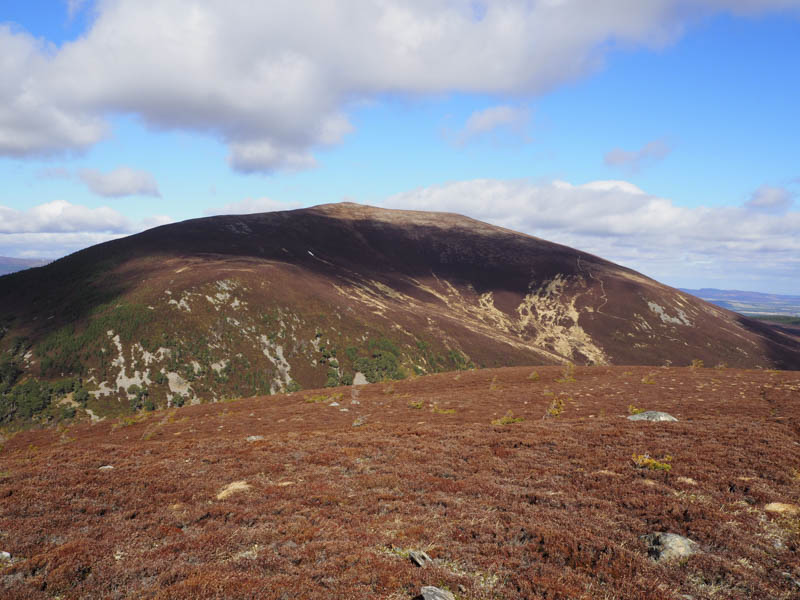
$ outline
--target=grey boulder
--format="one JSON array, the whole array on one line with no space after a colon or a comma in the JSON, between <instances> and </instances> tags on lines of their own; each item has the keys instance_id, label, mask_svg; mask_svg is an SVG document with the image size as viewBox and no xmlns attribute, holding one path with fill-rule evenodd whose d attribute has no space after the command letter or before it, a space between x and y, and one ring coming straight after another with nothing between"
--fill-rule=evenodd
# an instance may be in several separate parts
<instances>
[{"instance_id":1,"label":"grey boulder","mask_svg":"<svg viewBox=\"0 0 800 600\"><path fill-rule=\"evenodd\" d=\"M648 555L657 562L667 562L689 557L699 551L699 547L697 543L685 537L676 534L660 532L656 532L642 536L648 545Z\"/></svg>"}]
</instances>

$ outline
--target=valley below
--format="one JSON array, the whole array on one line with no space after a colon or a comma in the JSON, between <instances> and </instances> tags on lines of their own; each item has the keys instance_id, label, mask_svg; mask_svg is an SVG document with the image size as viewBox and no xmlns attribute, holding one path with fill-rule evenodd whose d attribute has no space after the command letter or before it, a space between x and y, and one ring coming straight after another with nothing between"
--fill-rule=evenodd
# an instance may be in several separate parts
<instances>
[{"instance_id":1,"label":"valley below","mask_svg":"<svg viewBox=\"0 0 800 600\"><path fill-rule=\"evenodd\" d=\"M88 417L54 427L8 434L0 453L0 552L0 596L7 599L60 598L307 598L416 598L424 585L450 591L457 599L623 598L627 599L798 598L800 587L800 372L759 369L570 365L463 370L366 385L314 389L127 415L90 423ZM693 553L670 560L652 545L654 532L687 537ZM631 421L627 417L645 410L666 411L676 422ZM420 568L409 559L411 551L424 551L432 560Z\"/></svg>"}]
</instances>

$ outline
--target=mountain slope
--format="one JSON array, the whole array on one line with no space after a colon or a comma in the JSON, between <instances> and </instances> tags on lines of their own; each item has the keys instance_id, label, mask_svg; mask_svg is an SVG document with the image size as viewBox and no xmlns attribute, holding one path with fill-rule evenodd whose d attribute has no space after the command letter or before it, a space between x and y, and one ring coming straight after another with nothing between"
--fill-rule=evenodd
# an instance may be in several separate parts
<instances>
[{"instance_id":1,"label":"mountain slope","mask_svg":"<svg viewBox=\"0 0 800 600\"><path fill-rule=\"evenodd\" d=\"M683 365L695 360L745 367L800 368L800 343L796 337L714 306L607 261L570 248L452 214L386 210L346 203L293 211L199 219L157 228L81 251L45 267L0 278L0 345L24 376L6 377L6 387L25 379L25 373L50 380L67 377L60 389L70 388L98 414L111 414L149 405L174 404L348 383L359 373L371 381L466 367L553 363ZM6 401L6 419L21 409ZM45 401L43 397L33 403L32 413Z\"/></svg>"}]
</instances>

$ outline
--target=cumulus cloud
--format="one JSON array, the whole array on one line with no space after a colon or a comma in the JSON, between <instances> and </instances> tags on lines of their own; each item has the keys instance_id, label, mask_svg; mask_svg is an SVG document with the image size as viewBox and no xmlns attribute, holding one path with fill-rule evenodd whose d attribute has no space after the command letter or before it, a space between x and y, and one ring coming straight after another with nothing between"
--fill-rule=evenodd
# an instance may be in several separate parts
<instances>
[{"instance_id":1,"label":"cumulus cloud","mask_svg":"<svg viewBox=\"0 0 800 600\"><path fill-rule=\"evenodd\" d=\"M120 213L108 207L92 208L72 204L62 200L58 200L36 206L26 211L21 211L6 207L0 206L0 233L47 233L93 231L115 232L119 233L131 231L131 222Z\"/></svg>"},{"instance_id":2,"label":"cumulus cloud","mask_svg":"<svg viewBox=\"0 0 800 600\"><path fill-rule=\"evenodd\" d=\"M208 209L205 212L206 216L240 214L249 214L289 210L299 208L303 205L298 202L282 202L266 197L260 198L248 198L238 202L230 203L220 207Z\"/></svg>"},{"instance_id":3,"label":"cumulus cloud","mask_svg":"<svg viewBox=\"0 0 800 600\"><path fill-rule=\"evenodd\" d=\"M527 108L504 105L500 105L473 112L468 118L463 128L456 137L459 144L464 144L477 137L490 133L499 129L506 129L524 138L526 128L530 119L530 113Z\"/></svg>"},{"instance_id":4,"label":"cumulus cloud","mask_svg":"<svg viewBox=\"0 0 800 600\"><path fill-rule=\"evenodd\" d=\"M95 169L83 169L78 172L78 176L94 194L106 197L120 197L134 195L146 195L160 197L160 193L155 178L149 173L145 171L135 170L128 167L120 167L109 172L105 173Z\"/></svg>"},{"instance_id":5,"label":"cumulus cloud","mask_svg":"<svg viewBox=\"0 0 800 600\"><path fill-rule=\"evenodd\" d=\"M99 2L90 29L80 38L56 48L2 25L0 33L0 155L21 157L87 149L108 134L108 114L132 114L154 128L198 131L213 134L229 146L231 167L245 172L312 167L314 149L339 142L351 128L346 112L356 103L388 94L421 95L459 93L537 95L601 68L605 52L616 44L653 47L671 42L690 22L712 11L762 12L800 6L800 0L576 0L564 3L547 0L476 1L472 0L358 0L320 3L314 0L252 3L207 0L116 0ZM83 3L67 0L74 11Z\"/></svg>"},{"instance_id":6,"label":"cumulus cloud","mask_svg":"<svg viewBox=\"0 0 800 600\"><path fill-rule=\"evenodd\" d=\"M58 200L36 206L24 211L0 205L0 255L15 256L31 255L36 256L57 257L91 245L171 222L171 218L157 215L136 223L112 208L107 207L91 208Z\"/></svg>"},{"instance_id":7,"label":"cumulus cloud","mask_svg":"<svg viewBox=\"0 0 800 600\"><path fill-rule=\"evenodd\" d=\"M577 185L562 181L544 183L481 179L419 189L390 197L384 203L386 207L455 212L586 251L633 268L659 280L689 287L696 284L725 286L727 282L751 280L768 277L789 289L795 285L800 262L800 212L788 212L782 215L756 213L746 208L682 207L667 199L654 196L626 181L600 181Z\"/></svg>"},{"instance_id":8,"label":"cumulus cloud","mask_svg":"<svg viewBox=\"0 0 800 600\"><path fill-rule=\"evenodd\" d=\"M777 186L763 185L753 192L752 196L745 205L748 208L761 211L774 212L783 212L793 205L795 195L786 188Z\"/></svg>"},{"instance_id":9,"label":"cumulus cloud","mask_svg":"<svg viewBox=\"0 0 800 600\"><path fill-rule=\"evenodd\" d=\"M604 163L609 166L616 166L625 167L636 173L645 166L663 159L671 153L671 148L667 142L663 139L659 139L648 142L641 149L634 151L627 151L620 148L616 148L608 152L604 157Z\"/></svg>"}]
</instances>

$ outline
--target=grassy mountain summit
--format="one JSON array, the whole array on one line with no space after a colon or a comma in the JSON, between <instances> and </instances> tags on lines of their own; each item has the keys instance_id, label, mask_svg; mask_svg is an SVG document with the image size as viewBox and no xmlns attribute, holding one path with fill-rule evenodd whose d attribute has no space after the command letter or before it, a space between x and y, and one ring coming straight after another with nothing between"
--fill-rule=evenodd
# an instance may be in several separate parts
<instances>
[{"instance_id":1,"label":"grassy mountain summit","mask_svg":"<svg viewBox=\"0 0 800 600\"><path fill-rule=\"evenodd\" d=\"M5 421L44 414L49 420L85 407L98 417L139 409L352 383L357 376L372 382L456 369L531 364L601 364L686 365L693 361L743 367L800 368L800 341L792 334L724 310L603 259L570 248L454 214L391 210L346 203L290 211L197 219L160 227L85 249L46 266L0 278L1 419Z\"/></svg>"}]
</instances>

